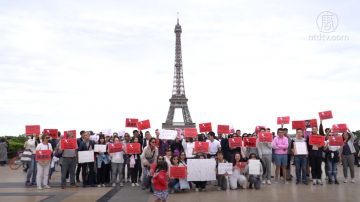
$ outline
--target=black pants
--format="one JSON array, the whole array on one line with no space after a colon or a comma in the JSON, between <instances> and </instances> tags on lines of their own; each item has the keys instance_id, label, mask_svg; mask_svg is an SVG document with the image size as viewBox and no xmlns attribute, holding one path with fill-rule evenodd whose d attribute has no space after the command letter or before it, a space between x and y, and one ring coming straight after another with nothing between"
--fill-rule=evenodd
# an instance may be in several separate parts
<instances>
[{"instance_id":1,"label":"black pants","mask_svg":"<svg viewBox=\"0 0 360 202\"><path fill-rule=\"evenodd\" d=\"M104 164L104 162L102 162L101 168L97 168L97 183L100 184L105 184L109 182L109 181L106 180L110 180L109 174L110 176L110 170L108 166L110 164Z\"/></svg>"},{"instance_id":2,"label":"black pants","mask_svg":"<svg viewBox=\"0 0 360 202\"><path fill-rule=\"evenodd\" d=\"M77 166L76 171L76 180L79 181L80 181L79 178L82 166L83 165L79 163Z\"/></svg>"},{"instance_id":3,"label":"black pants","mask_svg":"<svg viewBox=\"0 0 360 202\"><path fill-rule=\"evenodd\" d=\"M138 175L139 171L141 168L141 164L140 160L136 160L136 162L134 166L134 168L130 168L131 180L132 183L138 183Z\"/></svg>"},{"instance_id":4,"label":"black pants","mask_svg":"<svg viewBox=\"0 0 360 202\"><path fill-rule=\"evenodd\" d=\"M94 163L92 162L90 163L83 163L82 166L82 173L83 185L93 185L95 184L95 180Z\"/></svg>"},{"instance_id":5,"label":"black pants","mask_svg":"<svg viewBox=\"0 0 360 202\"><path fill-rule=\"evenodd\" d=\"M321 167L322 161L322 157L320 156L321 157L315 156L311 156L310 160L310 164L311 168L312 179L321 179L322 172Z\"/></svg>"},{"instance_id":6,"label":"black pants","mask_svg":"<svg viewBox=\"0 0 360 202\"><path fill-rule=\"evenodd\" d=\"M196 181L193 183L197 186L195 187L198 188L205 189L206 187L206 185L207 181Z\"/></svg>"}]
</instances>

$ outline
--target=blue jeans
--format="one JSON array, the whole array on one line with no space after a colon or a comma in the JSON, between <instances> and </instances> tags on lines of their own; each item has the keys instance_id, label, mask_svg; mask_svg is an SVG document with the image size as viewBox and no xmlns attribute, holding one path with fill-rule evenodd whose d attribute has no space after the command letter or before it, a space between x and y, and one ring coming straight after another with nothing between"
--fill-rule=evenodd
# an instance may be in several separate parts
<instances>
[{"instance_id":1,"label":"blue jeans","mask_svg":"<svg viewBox=\"0 0 360 202\"><path fill-rule=\"evenodd\" d=\"M35 161L35 154L33 154L31 158L31 162L28 162L29 169L28 169L26 178L26 182L32 183L34 184L36 183L37 167L37 163ZM31 177L31 182L30 180Z\"/></svg>"},{"instance_id":2,"label":"blue jeans","mask_svg":"<svg viewBox=\"0 0 360 202\"><path fill-rule=\"evenodd\" d=\"M175 179L170 179L168 186L169 184L169 190L180 191L180 185L179 180Z\"/></svg>"},{"instance_id":3,"label":"blue jeans","mask_svg":"<svg viewBox=\"0 0 360 202\"><path fill-rule=\"evenodd\" d=\"M331 159L329 159L327 160L328 170L328 176L329 180L333 181L337 180L337 162Z\"/></svg>"},{"instance_id":4,"label":"blue jeans","mask_svg":"<svg viewBox=\"0 0 360 202\"><path fill-rule=\"evenodd\" d=\"M307 182L306 170L307 166L307 157L304 155L295 155L294 158L296 170L296 182L300 182L302 179L302 182Z\"/></svg>"}]
</instances>

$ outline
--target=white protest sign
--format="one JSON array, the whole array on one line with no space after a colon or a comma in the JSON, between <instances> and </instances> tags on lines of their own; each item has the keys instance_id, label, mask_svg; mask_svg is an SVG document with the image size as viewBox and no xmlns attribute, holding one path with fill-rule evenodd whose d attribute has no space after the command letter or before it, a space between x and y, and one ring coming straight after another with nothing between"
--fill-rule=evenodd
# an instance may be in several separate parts
<instances>
[{"instance_id":1,"label":"white protest sign","mask_svg":"<svg viewBox=\"0 0 360 202\"><path fill-rule=\"evenodd\" d=\"M78 154L78 163L83 163L94 162L94 151L92 150L90 151L79 151Z\"/></svg>"},{"instance_id":2,"label":"white protest sign","mask_svg":"<svg viewBox=\"0 0 360 202\"><path fill-rule=\"evenodd\" d=\"M231 163L219 163L218 166L218 173L219 175L228 174L232 174L233 172L233 164Z\"/></svg>"},{"instance_id":3,"label":"white protest sign","mask_svg":"<svg viewBox=\"0 0 360 202\"><path fill-rule=\"evenodd\" d=\"M177 136L178 132L175 130L166 130L162 129L158 131L160 132L159 139L166 140L175 140Z\"/></svg>"},{"instance_id":4,"label":"white protest sign","mask_svg":"<svg viewBox=\"0 0 360 202\"><path fill-rule=\"evenodd\" d=\"M187 180L190 181L215 181L216 179L216 164L215 159L188 159L187 162Z\"/></svg>"},{"instance_id":5,"label":"white protest sign","mask_svg":"<svg viewBox=\"0 0 360 202\"><path fill-rule=\"evenodd\" d=\"M95 144L94 147L94 152L106 152L106 146L108 145Z\"/></svg>"},{"instance_id":6,"label":"white protest sign","mask_svg":"<svg viewBox=\"0 0 360 202\"><path fill-rule=\"evenodd\" d=\"M294 142L294 145L295 155L307 155L308 153L306 142Z\"/></svg>"},{"instance_id":7,"label":"white protest sign","mask_svg":"<svg viewBox=\"0 0 360 202\"><path fill-rule=\"evenodd\" d=\"M260 175L261 169L261 164L260 160L254 159L250 159L249 162L249 174L252 175Z\"/></svg>"},{"instance_id":8,"label":"white protest sign","mask_svg":"<svg viewBox=\"0 0 360 202\"><path fill-rule=\"evenodd\" d=\"M100 132L102 132L102 134L110 136L112 135L112 129L104 129Z\"/></svg>"}]
</instances>

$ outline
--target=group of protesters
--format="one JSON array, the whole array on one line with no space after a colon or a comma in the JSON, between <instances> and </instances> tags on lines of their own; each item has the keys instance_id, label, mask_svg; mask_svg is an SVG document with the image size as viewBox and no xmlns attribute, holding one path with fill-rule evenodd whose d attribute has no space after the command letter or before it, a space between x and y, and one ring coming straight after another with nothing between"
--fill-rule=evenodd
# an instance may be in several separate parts
<instances>
[{"instance_id":1,"label":"group of protesters","mask_svg":"<svg viewBox=\"0 0 360 202\"><path fill-rule=\"evenodd\" d=\"M143 135L142 131L134 130L131 135L127 133L120 135L114 132L112 135L96 134L90 131L80 131L80 137L76 141L77 149L62 149L60 140L65 137L59 132L57 139L46 134L36 135L29 135L24 148L32 153L31 160L27 162L28 166L26 178L26 186L35 186L39 189L47 189L51 188L49 184L56 162L61 166L61 188L66 189L68 178L70 182L70 187L78 187L82 181L82 187L124 186L124 182L130 182L133 187L139 186L144 190L148 189L156 195L157 201L165 201L169 193L180 192L193 189L197 191L205 191L208 184L213 182L199 181L187 181L187 179L175 179L170 177L169 172L171 166L187 166L187 159L216 159L216 164L229 162L233 164L233 170L231 174L216 174L216 184L218 190L255 188L259 189L263 186L279 183L287 184L292 180L291 163L295 164L295 183L307 185L312 177L312 185L323 185L322 164L325 163L325 178L328 184L339 184L337 173L338 163L342 164L344 178L342 183L355 183L355 166L360 154L355 148L359 148L360 143L355 142L355 135L349 130L341 134L345 143L341 146L330 146L328 138L334 135L334 131L328 128L324 130L321 122L319 127L313 126L310 131L300 128L296 130L295 138L291 138L288 133L288 129L282 127L277 129L276 134L272 131L273 137L272 142L256 142L256 147L230 147L229 138L257 137L259 133L271 132L270 128L260 128L256 132L247 134L237 130L230 134L216 134L212 131L200 134L196 138L185 137L181 133L173 140L160 139L159 129L155 130L155 138L147 130ZM116 152L94 152L95 162L78 163L78 152L94 150L96 144L108 145L112 143L121 143L123 150ZM261 161L261 171L259 175L253 175L249 174L248 160L257 159ZM35 155L37 150L52 150L52 159L48 161L36 161ZM127 143L141 143L141 152L137 154L126 154ZM297 155L294 146L296 142L306 142L308 153ZM315 145L309 143L309 136L325 136L325 144ZM196 152L194 148L197 141L202 142L208 142L208 152ZM75 138L75 134L68 133L66 138ZM347 173L350 169L350 179ZM273 164L276 169L272 172Z\"/></svg>"}]
</instances>

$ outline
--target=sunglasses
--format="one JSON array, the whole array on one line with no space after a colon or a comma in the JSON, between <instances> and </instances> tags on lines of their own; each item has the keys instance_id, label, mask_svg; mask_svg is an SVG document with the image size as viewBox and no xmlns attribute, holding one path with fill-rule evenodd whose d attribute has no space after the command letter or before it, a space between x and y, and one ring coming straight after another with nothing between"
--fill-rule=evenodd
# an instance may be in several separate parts
<instances>
[{"instance_id":1,"label":"sunglasses","mask_svg":"<svg viewBox=\"0 0 360 202\"><path fill-rule=\"evenodd\" d=\"M50 137L48 136L44 137L47 139L50 139Z\"/></svg>"}]
</instances>

